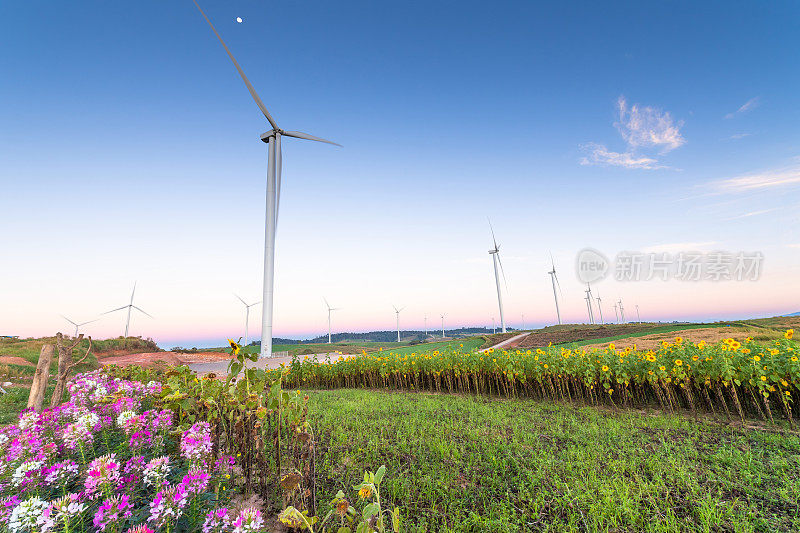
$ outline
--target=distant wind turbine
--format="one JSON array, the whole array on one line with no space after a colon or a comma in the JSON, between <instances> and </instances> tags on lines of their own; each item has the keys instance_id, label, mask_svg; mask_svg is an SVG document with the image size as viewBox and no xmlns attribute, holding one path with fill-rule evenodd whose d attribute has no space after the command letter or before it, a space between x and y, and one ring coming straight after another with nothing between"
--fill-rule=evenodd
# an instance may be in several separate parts
<instances>
[{"instance_id":1,"label":"distant wind turbine","mask_svg":"<svg viewBox=\"0 0 800 533\"><path fill-rule=\"evenodd\" d=\"M496 334L496 324L495 319L496 318L492 317L492 324L493 334Z\"/></svg>"},{"instance_id":2,"label":"distant wind turbine","mask_svg":"<svg viewBox=\"0 0 800 533\"><path fill-rule=\"evenodd\" d=\"M489 223L492 236L494 247L488 253L492 256L493 260L494 272L496 284L499 310L502 333L506 333L506 327L504 319L501 285L500 287L498 268L498 262L503 276L504 284L506 281L504 271L499 255L499 246L496 240L490 220Z\"/></svg>"},{"instance_id":3,"label":"distant wind turbine","mask_svg":"<svg viewBox=\"0 0 800 533\"><path fill-rule=\"evenodd\" d=\"M397 342L400 342L400 337L399 318L399 314L404 308L404 307L399 309L395 306L393 305L396 314L397 334Z\"/></svg>"},{"instance_id":4,"label":"distant wind turbine","mask_svg":"<svg viewBox=\"0 0 800 533\"><path fill-rule=\"evenodd\" d=\"M553 291L558 323L560 325L562 324L561 320L557 294L556 291L556 284L561 292L560 284L557 277L553 259L552 254L551 255L551 263L552 269L547 273L551 276L551 280Z\"/></svg>"},{"instance_id":5,"label":"distant wind turbine","mask_svg":"<svg viewBox=\"0 0 800 533\"><path fill-rule=\"evenodd\" d=\"M245 307L246 311L245 328L245 333L244 338L245 340L244 345L247 346L249 345L249 314L250 308L261 303L260 301L252 304L249 304L246 302L239 296L234 293L234 296L240 300Z\"/></svg>"},{"instance_id":6,"label":"distant wind turbine","mask_svg":"<svg viewBox=\"0 0 800 533\"><path fill-rule=\"evenodd\" d=\"M268 144L267 187L266 210L265 251L263 285L263 303L261 342L261 357L272 357L272 332L275 236L279 210L282 166L282 160L281 137L289 137L315 141L341 146L336 143L305 133L296 131L285 131L279 128L276 122L270 114L248 79L214 26L195 0L192 0L224 48L246 86L256 104L273 129L261 135L261 140ZM277 87L283 87L278 82Z\"/></svg>"},{"instance_id":7,"label":"distant wind turbine","mask_svg":"<svg viewBox=\"0 0 800 533\"><path fill-rule=\"evenodd\" d=\"M590 323L593 324L595 323L593 312L593 307L594 299L592 294L591 287L589 283L587 283L587 290L585 291L588 311Z\"/></svg>"},{"instance_id":8,"label":"distant wind turbine","mask_svg":"<svg viewBox=\"0 0 800 533\"><path fill-rule=\"evenodd\" d=\"M340 308L332 308L326 299L323 297L324 300L327 308L328 314L328 343L331 344L331 312L334 311L342 309Z\"/></svg>"},{"instance_id":9,"label":"distant wind turbine","mask_svg":"<svg viewBox=\"0 0 800 533\"><path fill-rule=\"evenodd\" d=\"M443 340L445 337L444 322L445 314L441 314L441 319L442 335Z\"/></svg>"},{"instance_id":10,"label":"distant wind turbine","mask_svg":"<svg viewBox=\"0 0 800 533\"><path fill-rule=\"evenodd\" d=\"M103 313L104 315L118 311L127 309L127 316L125 328L124 337L126 340L128 337L131 314L131 310L134 309L142 313L151 318L153 318L152 316L137 306L133 305L133 301L136 287L136 283L135 281L131 295L129 304Z\"/></svg>"},{"instance_id":11,"label":"distant wind turbine","mask_svg":"<svg viewBox=\"0 0 800 533\"><path fill-rule=\"evenodd\" d=\"M641 323L641 321L639 311L639 305L637 304L635 305L637 316L637 322Z\"/></svg>"},{"instance_id":12,"label":"distant wind turbine","mask_svg":"<svg viewBox=\"0 0 800 533\"><path fill-rule=\"evenodd\" d=\"M525 330L525 316L523 312L522 315L522 330Z\"/></svg>"},{"instance_id":13,"label":"distant wind turbine","mask_svg":"<svg viewBox=\"0 0 800 533\"><path fill-rule=\"evenodd\" d=\"M619 321L618 306L616 302L613 307L615 312L615 315L616 323L619 323Z\"/></svg>"},{"instance_id":14,"label":"distant wind turbine","mask_svg":"<svg viewBox=\"0 0 800 533\"><path fill-rule=\"evenodd\" d=\"M624 310L623 304L621 299L619 299L619 305L620 319L622 323L625 323Z\"/></svg>"},{"instance_id":15,"label":"distant wind turbine","mask_svg":"<svg viewBox=\"0 0 800 533\"><path fill-rule=\"evenodd\" d=\"M77 323L63 315L59 315L63 318L75 326L74 338L75 337L77 337L79 328L80 327L85 325L96 321L100 319L96 319L80 323Z\"/></svg>"},{"instance_id":16,"label":"distant wind turbine","mask_svg":"<svg viewBox=\"0 0 800 533\"><path fill-rule=\"evenodd\" d=\"M604 324L603 314L602 313L601 298L599 294L599 292L596 298L597 304L597 305L601 322L601 324Z\"/></svg>"}]
</instances>

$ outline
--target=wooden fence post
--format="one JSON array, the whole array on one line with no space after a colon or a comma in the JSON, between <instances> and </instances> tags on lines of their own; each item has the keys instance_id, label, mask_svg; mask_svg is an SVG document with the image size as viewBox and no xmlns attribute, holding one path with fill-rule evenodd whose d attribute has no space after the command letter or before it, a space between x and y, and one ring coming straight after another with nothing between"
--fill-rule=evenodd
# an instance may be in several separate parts
<instances>
[{"instance_id":1,"label":"wooden fence post","mask_svg":"<svg viewBox=\"0 0 800 533\"><path fill-rule=\"evenodd\" d=\"M34 375L27 405L27 408L33 408L37 413L41 413L43 406L44 397L47 387L49 376L50 368L55 352L55 346L51 344L44 344L41 349L36 371Z\"/></svg>"}]
</instances>

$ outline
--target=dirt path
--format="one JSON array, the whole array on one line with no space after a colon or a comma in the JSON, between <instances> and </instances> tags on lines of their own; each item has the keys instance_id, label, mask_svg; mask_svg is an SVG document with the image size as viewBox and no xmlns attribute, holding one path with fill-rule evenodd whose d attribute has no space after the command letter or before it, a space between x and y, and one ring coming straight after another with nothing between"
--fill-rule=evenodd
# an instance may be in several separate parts
<instances>
[{"instance_id":1,"label":"dirt path","mask_svg":"<svg viewBox=\"0 0 800 533\"><path fill-rule=\"evenodd\" d=\"M485 352L491 349L507 349L515 347L519 345L530 333L523 333L518 335L517 335L490 347L479 350L479 354Z\"/></svg>"}]
</instances>

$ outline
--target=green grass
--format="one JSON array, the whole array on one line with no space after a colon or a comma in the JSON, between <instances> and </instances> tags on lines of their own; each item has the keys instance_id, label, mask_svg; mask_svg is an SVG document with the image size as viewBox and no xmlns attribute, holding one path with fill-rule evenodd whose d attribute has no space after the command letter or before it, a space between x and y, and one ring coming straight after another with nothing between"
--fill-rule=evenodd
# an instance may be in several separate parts
<instances>
[{"instance_id":1,"label":"green grass","mask_svg":"<svg viewBox=\"0 0 800 533\"><path fill-rule=\"evenodd\" d=\"M354 499L352 486L363 479L363 470L388 465L381 498L401 506L409 531L800 531L800 441L797 436L729 427L678 416L551 404L529 400L503 400L468 396L338 390L311 392L311 421L317 435L317 464L320 513L324 515L326 498L341 489Z\"/></svg>"},{"instance_id":2,"label":"green grass","mask_svg":"<svg viewBox=\"0 0 800 533\"><path fill-rule=\"evenodd\" d=\"M26 408L30 389L27 387L14 387L7 389L7 394L0 395L0 425L5 425L17 421L19 412ZM46 391L44 401L44 407L48 406L54 389L54 385L49 385Z\"/></svg>"},{"instance_id":3,"label":"green grass","mask_svg":"<svg viewBox=\"0 0 800 533\"><path fill-rule=\"evenodd\" d=\"M457 348L461 345L464 345L461 349L465 352L475 350L483 344L484 340L482 337L468 337L458 339L439 342L434 342L412 345L396 347L384 348L384 350L392 353L398 355L404 354L432 352L436 350L443 350L449 347ZM369 350L368 353L373 353L379 350Z\"/></svg>"}]
</instances>

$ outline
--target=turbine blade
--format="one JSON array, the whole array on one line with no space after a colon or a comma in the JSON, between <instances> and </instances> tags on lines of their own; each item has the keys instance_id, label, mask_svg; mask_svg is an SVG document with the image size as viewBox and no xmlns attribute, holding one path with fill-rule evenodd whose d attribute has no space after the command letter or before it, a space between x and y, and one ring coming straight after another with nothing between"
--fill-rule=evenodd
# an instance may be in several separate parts
<instances>
[{"instance_id":1,"label":"turbine blade","mask_svg":"<svg viewBox=\"0 0 800 533\"><path fill-rule=\"evenodd\" d=\"M492 236L494 247L495 250L498 250L498 247L492 225L490 220L488 216L487 215L487 220L490 226L490 229Z\"/></svg>"},{"instance_id":2,"label":"turbine blade","mask_svg":"<svg viewBox=\"0 0 800 533\"><path fill-rule=\"evenodd\" d=\"M507 282L506 278L500 257L499 253L496 253L497 257L504 283L506 290L507 293L508 291Z\"/></svg>"},{"instance_id":3,"label":"turbine blade","mask_svg":"<svg viewBox=\"0 0 800 533\"><path fill-rule=\"evenodd\" d=\"M558 279L557 275L555 272L553 273L555 280L555 281L559 291L559 293L563 300L563 292L561 288L560 283Z\"/></svg>"},{"instance_id":4,"label":"turbine blade","mask_svg":"<svg viewBox=\"0 0 800 533\"><path fill-rule=\"evenodd\" d=\"M65 316L63 315L59 315L63 318L72 324L76 326L78 326L80 325L76 323L71 320Z\"/></svg>"},{"instance_id":5,"label":"turbine blade","mask_svg":"<svg viewBox=\"0 0 800 533\"><path fill-rule=\"evenodd\" d=\"M327 308L329 309L331 308L329 303L325 297L323 297L323 299L325 303Z\"/></svg>"},{"instance_id":6,"label":"turbine blade","mask_svg":"<svg viewBox=\"0 0 800 533\"><path fill-rule=\"evenodd\" d=\"M77 326L81 326L98 321L100 319L96 319L88 321L78 324L75 325Z\"/></svg>"},{"instance_id":7,"label":"turbine blade","mask_svg":"<svg viewBox=\"0 0 800 533\"><path fill-rule=\"evenodd\" d=\"M196 0L192 0L221 43L229 56L255 102L261 111L274 129L278 129L277 125L258 95L249 80L246 76L224 41L210 20L205 13L200 7Z\"/></svg>"},{"instance_id":8,"label":"turbine blade","mask_svg":"<svg viewBox=\"0 0 800 533\"><path fill-rule=\"evenodd\" d=\"M132 292L130 302L132 304L134 297L136 287L137 283L136 281L135 281Z\"/></svg>"},{"instance_id":9,"label":"turbine blade","mask_svg":"<svg viewBox=\"0 0 800 533\"><path fill-rule=\"evenodd\" d=\"M335 142L331 141L318 137L305 133L297 131L283 131L282 135L290 137L309 140L331 144L337 146L341 147L343 146Z\"/></svg>"},{"instance_id":10,"label":"turbine blade","mask_svg":"<svg viewBox=\"0 0 800 533\"><path fill-rule=\"evenodd\" d=\"M239 296L235 293L233 293L236 298L237 298L246 306L248 306L248 304Z\"/></svg>"},{"instance_id":11,"label":"turbine blade","mask_svg":"<svg viewBox=\"0 0 800 533\"><path fill-rule=\"evenodd\" d=\"M111 310L104 313L102 313L102 315L112 313L121 310L127 309L131 305L125 305L127 306L122 306L122 307Z\"/></svg>"},{"instance_id":12,"label":"turbine blade","mask_svg":"<svg viewBox=\"0 0 800 533\"><path fill-rule=\"evenodd\" d=\"M141 312L151 318L155 318L154 317L140 308L139 308L136 306L130 306L133 308Z\"/></svg>"}]
</instances>

